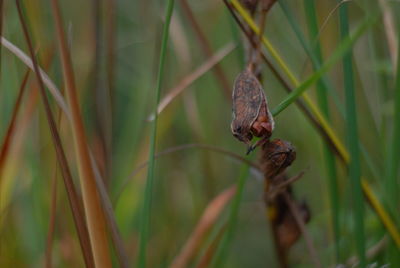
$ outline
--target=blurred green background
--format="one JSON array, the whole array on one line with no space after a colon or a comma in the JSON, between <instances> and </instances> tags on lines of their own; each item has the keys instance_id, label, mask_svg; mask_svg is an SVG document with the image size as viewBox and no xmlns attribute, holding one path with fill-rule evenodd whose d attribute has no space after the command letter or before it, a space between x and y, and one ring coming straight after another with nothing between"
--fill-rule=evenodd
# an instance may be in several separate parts
<instances>
[{"instance_id":1,"label":"blurred green background","mask_svg":"<svg viewBox=\"0 0 400 268\"><path fill-rule=\"evenodd\" d=\"M146 177L146 168L133 173L148 157L151 123L147 120L154 110L156 81L166 1L139 1L94 0L90 1L60 1L63 18L71 54L88 144L94 153L115 211L115 215L130 262L134 268L138 249L140 210ZM8 153L0 171L1 210L0 227L0 267L43 267L45 262L54 178L57 182L55 228L51 255L53 267L80 267L84 265L63 182L59 170L49 129L33 71L31 72L16 120ZM192 232L208 203L222 191L237 182L242 164L228 155L195 147L164 155L156 160L147 267L168 267ZM359 140L367 154L361 154L361 172L399 227L399 204L388 198L384 176L389 148L393 145L393 126L395 122L395 70L388 43L382 3L370 0L348 2L350 32L367 17L379 11L378 22L369 27L352 48ZM345 166L338 160L336 164L337 172L340 236L340 260L336 259L332 225L326 162L323 156L323 139L296 105L291 105L275 118L276 126L272 137L289 141L296 147L297 159L288 170L290 177L306 170L304 177L293 186L296 197L309 205L312 217L307 226L323 267L333 267L356 255L352 199L353 193ZM209 69L192 83L167 106L158 119L156 151L160 152L184 144L198 143L218 147L245 157L245 146L233 137L230 130L231 100L211 70ZM251 169L240 206L234 239L229 246L225 267L278 267L263 198L263 177L258 171ZM245 39L222 1L206 0L188 2L214 53L233 41L235 49L219 62L231 88L235 78L245 67ZM181 1L177 0L174 7L161 92L161 99L209 58L204 54L198 38L182 8ZM60 90L64 90L60 55L56 41L54 23L49 0L23 1L27 20L40 64ZM309 58L278 2L267 15L265 34L299 80L302 81L314 72ZM0 139L3 144L23 78L27 68L15 55L2 46L0 84ZM385 243L367 262L379 266L400 267L400 253L377 216L365 202L364 224L367 250L385 238ZM318 35L324 59L329 58L340 42L337 1L315 1L319 26L324 25ZM340 111L344 111L345 101L342 66L340 60L325 75L336 95L328 94L332 126L344 143L347 137L345 121ZM14 1L3 1L3 23L2 36L29 54ZM270 107L275 107L288 95L266 65L262 65L263 85ZM78 173L70 123L61 115L59 130L75 183L79 190ZM309 39L305 15L306 1L285 1L311 47L318 41ZM290 251L290 267L313 267L302 237ZM225 209L190 267L194 267L228 218L229 209ZM397 40L400 6L398 1L383 1L393 17L394 33ZM49 93L54 115L58 118L59 108ZM316 103L316 91L312 87L309 92ZM258 150L248 158L256 163Z\"/></svg>"}]
</instances>

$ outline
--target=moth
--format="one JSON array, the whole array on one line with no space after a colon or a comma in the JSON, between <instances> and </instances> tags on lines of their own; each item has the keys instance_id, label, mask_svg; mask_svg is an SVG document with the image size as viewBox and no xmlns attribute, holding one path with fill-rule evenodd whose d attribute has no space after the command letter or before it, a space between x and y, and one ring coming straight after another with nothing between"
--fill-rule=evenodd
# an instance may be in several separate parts
<instances>
[{"instance_id":1,"label":"moth","mask_svg":"<svg viewBox=\"0 0 400 268\"><path fill-rule=\"evenodd\" d=\"M274 128L274 120L268 108L266 96L260 83L250 70L246 69L239 74L235 80L233 89L232 98L233 103L232 110L232 116L231 129L233 136L248 146L247 155L258 146L266 142L270 137ZM253 145L251 144L252 136L261 137L261 139Z\"/></svg>"}]
</instances>

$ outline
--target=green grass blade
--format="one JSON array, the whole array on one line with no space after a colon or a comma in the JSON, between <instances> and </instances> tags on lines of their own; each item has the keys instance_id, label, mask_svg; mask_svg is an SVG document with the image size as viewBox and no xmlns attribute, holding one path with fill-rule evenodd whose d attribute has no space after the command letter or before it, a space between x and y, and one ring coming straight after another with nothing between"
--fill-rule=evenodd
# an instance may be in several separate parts
<instances>
[{"instance_id":1,"label":"green grass blade","mask_svg":"<svg viewBox=\"0 0 400 268\"><path fill-rule=\"evenodd\" d=\"M354 231L357 249L360 262L360 267L366 267L365 244L364 221L364 205L361 184L361 172L359 156L360 155L357 125L357 118L354 81L352 62L352 52L350 51L343 56L343 68L344 84L346 103L346 127L347 131L346 135L348 139L348 147L350 155L350 162L348 166L348 169L352 191L352 196L354 219ZM341 39L343 40L349 36L349 30L347 5L345 4L340 7L339 13L340 29Z\"/></svg>"},{"instance_id":2,"label":"green grass blade","mask_svg":"<svg viewBox=\"0 0 400 268\"><path fill-rule=\"evenodd\" d=\"M291 104L299 97L312 85L320 79L327 71L349 51L358 39L376 20L376 18L366 18L355 30L353 36L348 36L344 38L335 51L334 51L329 59L325 61L323 65L313 74L302 83L283 100L278 106L274 108L272 112L273 116L277 115L285 109Z\"/></svg>"},{"instance_id":3,"label":"green grass blade","mask_svg":"<svg viewBox=\"0 0 400 268\"><path fill-rule=\"evenodd\" d=\"M317 38L319 33L316 17L311 14L312 8L315 12L315 5L306 3L306 1L304 5L306 10L306 18L307 22L309 26L309 31L312 36L310 36L310 42L307 42L306 39L299 26L299 23L295 19L294 15L289 8L287 0L280 0L279 3L288 21L301 44L303 48L311 60L311 62L315 71L321 67L322 59L322 55L320 47L319 39ZM317 84L318 88L323 87L323 91L329 92L335 103L339 111L344 115L344 107L341 102L339 96L328 81L327 77L323 76ZM314 22L315 19L315 25L311 26L309 24ZM326 115L326 110L321 111ZM314 35L313 31L317 31ZM310 46L311 43L314 46ZM325 109L322 106L321 109Z\"/></svg>"},{"instance_id":4,"label":"green grass blade","mask_svg":"<svg viewBox=\"0 0 400 268\"><path fill-rule=\"evenodd\" d=\"M395 95L394 100L394 108L393 127L393 131L391 139L389 139L387 154L386 169L386 191L388 198L388 202L391 204L398 204L398 188L399 186L397 181L398 177L398 166L400 158L400 119L400 60L400 54L398 52L397 66L396 79L394 91ZM398 27L399 37L400 35L400 24ZM400 52L400 42L398 46L398 51Z\"/></svg>"},{"instance_id":5,"label":"green grass blade","mask_svg":"<svg viewBox=\"0 0 400 268\"><path fill-rule=\"evenodd\" d=\"M339 210L340 206L339 201L339 195L337 177L335 158L333 153L330 149L328 144L325 144L323 150L326 166L328 178L330 197L330 202L332 214L332 220L333 232L335 243L335 247L336 263L340 263L340 250L339 243L340 239ZM318 27L318 23L316 15L317 14L314 0L309 0L311 1L304 0L304 4L308 29L311 41L317 38L319 30ZM329 120L330 116L327 94L327 86L323 78L317 82L317 96L319 105L326 118ZM315 59L319 65L322 61L322 55L320 43L318 40L315 46L314 51L310 51L310 55L315 55ZM281 4L287 2L285 1L280 1ZM314 65L314 70L318 67Z\"/></svg>"},{"instance_id":6,"label":"green grass blade","mask_svg":"<svg viewBox=\"0 0 400 268\"><path fill-rule=\"evenodd\" d=\"M328 186L330 194L330 201L333 232L335 243L336 262L340 263L339 252L340 252L339 247L340 229L339 220L339 197L337 179L335 157L328 144L325 144L323 150L328 180ZM289 22L292 28L303 47L303 48L311 59L315 71L321 66L322 56L320 44L318 38L313 50L306 41L304 36L299 27L299 24L295 21L295 17L289 8L286 0L281 0L279 3ZM305 0L304 5L306 16L307 24L311 42L316 39L319 31L316 15L315 4L313 0ZM328 84L325 77L323 77L316 83L317 89L317 95L318 103L325 117L329 121L330 116L329 113L328 97L327 99ZM340 102L336 101L337 106L339 106L339 111L342 108ZM337 93L330 88L329 87L331 93ZM337 99L337 94L331 94Z\"/></svg>"},{"instance_id":7,"label":"green grass blade","mask_svg":"<svg viewBox=\"0 0 400 268\"><path fill-rule=\"evenodd\" d=\"M240 204L242 199L244 187L246 182L249 175L249 171L250 165L242 166L237 185L237 192L235 196L231 206L227 229L223 237L221 242L218 246L215 256L210 266L211 267L220 268L224 266L224 262L226 259L229 247L233 239L236 227Z\"/></svg>"},{"instance_id":8,"label":"green grass blade","mask_svg":"<svg viewBox=\"0 0 400 268\"><path fill-rule=\"evenodd\" d=\"M321 50L317 47L320 47L318 36L319 32L317 24L313 27L316 29L309 29L310 33L313 31L317 31L315 35L311 37L310 42L311 43L307 43L305 38L296 20L294 19L295 17L288 7L287 0L280 0L279 2L286 16L296 35L303 47L303 48L311 60L312 63L315 70L319 69L322 63ZM328 93L332 98L335 104L338 111L344 120L345 116L345 111L344 106L341 101L337 93L327 77L323 76L317 83L317 88L321 88ZM361 142L360 145L363 158L368 165L368 167L372 173L377 174L376 170L378 169L375 163L371 161L369 161L371 158L368 152L365 148ZM311 19L317 22L315 13L313 16L312 9L315 10L315 4L311 3L305 2L306 20L308 24L312 23ZM318 102L321 103L321 98L319 92L324 92L317 89L317 94ZM322 114L328 119L326 112L322 106L320 106ZM375 179L379 179L381 177L374 175Z\"/></svg>"},{"instance_id":9,"label":"green grass blade","mask_svg":"<svg viewBox=\"0 0 400 268\"><path fill-rule=\"evenodd\" d=\"M174 4L174 0L168 0L162 37L161 49L156 88L156 101L154 105L154 115L155 115L151 130L149 157L149 163L144 196L144 200L141 213L140 234L138 265L138 267L142 268L146 267L146 250L149 234L150 215L151 209L152 195L154 180L155 149L158 116L157 109L160 98L160 94L163 77L166 52L169 34L169 28L173 11Z\"/></svg>"}]
</instances>

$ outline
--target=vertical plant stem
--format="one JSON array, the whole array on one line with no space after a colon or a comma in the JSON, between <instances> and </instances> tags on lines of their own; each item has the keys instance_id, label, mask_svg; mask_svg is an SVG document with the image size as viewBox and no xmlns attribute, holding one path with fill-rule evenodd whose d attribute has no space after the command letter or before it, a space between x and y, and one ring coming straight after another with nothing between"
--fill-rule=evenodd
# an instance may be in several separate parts
<instances>
[{"instance_id":1,"label":"vertical plant stem","mask_svg":"<svg viewBox=\"0 0 400 268\"><path fill-rule=\"evenodd\" d=\"M106 94L105 102L107 102L109 108L108 110L110 114L107 117L105 121L107 126L104 130L105 145L107 161L106 166L108 174L106 174L111 180L112 170L112 160L113 132L113 117L115 109L114 104L115 96L115 89L116 67L117 67L116 63L117 51L116 47L118 31L117 30L117 0L106 0L106 19L105 24L106 52L106 75L107 85L105 94Z\"/></svg>"},{"instance_id":2,"label":"vertical plant stem","mask_svg":"<svg viewBox=\"0 0 400 268\"><path fill-rule=\"evenodd\" d=\"M57 217L57 200L58 194L57 190L58 182L58 173L57 164L54 171L54 175L52 179L51 194L51 200L49 224L47 236L46 248L45 257L45 262L46 268L50 268L53 267L52 262L53 243L54 239L56 221ZM57 124L60 129L62 114L62 110L59 108L58 120Z\"/></svg>"},{"instance_id":3,"label":"vertical plant stem","mask_svg":"<svg viewBox=\"0 0 400 268\"><path fill-rule=\"evenodd\" d=\"M139 247L138 267L142 268L146 267L146 249L148 241L151 212L152 193L153 189L154 179L155 150L157 129L158 116L157 109L160 98L160 94L164 71L164 66L169 33L169 28L173 11L174 4L174 0L168 0L165 16L165 20L163 28L161 48L158 71L156 89L156 95L154 107L154 120L152 124L150 141L149 158L149 162L144 196L144 200L141 212L140 236Z\"/></svg>"},{"instance_id":4,"label":"vertical plant stem","mask_svg":"<svg viewBox=\"0 0 400 268\"><path fill-rule=\"evenodd\" d=\"M350 155L350 159L348 169L352 191L352 195L354 219L354 231L357 249L360 261L360 267L366 267L365 246L364 221L363 217L364 213L364 207L361 183L361 175L359 155L359 145L357 125L357 119L355 93L354 78L352 64L352 53L351 50L343 56L343 68L344 84L346 103L346 129L348 140L348 146ZM340 8L339 12L340 32L342 40L346 38L349 34L349 29L347 4L343 4Z\"/></svg>"},{"instance_id":5,"label":"vertical plant stem","mask_svg":"<svg viewBox=\"0 0 400 268\"><path fill-rule=\"evenodd\" d=\"M72 116L72 129L79 172L87 224L89 232L95 265L97 267L111 267L110 253L106 231L106 226L99 196L92 167L87 143L79 105L76 86L64 28L63 28L60 8L57 0L51 0L52 10L55 22L56 33L61 55L61 59L66 93Z\"/></svg>"},{"instance_id":6,"label":"vertical plant stem","mask_svg":"<svg viewBox=\"0 0 400 268\"><path fill-rule=\"evenodd\" d=\"M45 110L46 116L49 126L57 157L60 167L71 208L81 247L84 258L85 264L88 267L95 267L94 263L91 248L88 230L87 230L82 211L81 204L74 185L71 174L62 144L50 106L48 101L39 67L35 57L32 43L22 10L20 0L16 0L17 9L27 44L31 55L33 68L37 77L37 79Z\"/></svg>"},{"instance_id":7,"label":"vertical plant stem","mask_svg":"<svg viewBox=\"0 0 400 268\"><path fill-rule=\"evenodd\" d=\"M340 251L339 242L340 236L339 213L339 196L337 179L336 166L334 154L330 148L329 144L325 144L323 149L329 186L331 212L333 232L335 243L335 247L336 263L340 263ZM316 14L315 1L313 0L304 0L304 4L308 29L310 36L310 40L319 40L317 36L319 32ZM327 94L327 89L324 83L321 80L317 82L317 96L320 108L328 121L330 121L330 115ZM316 60L320 63L322 62L322 55L320 43L317 41L315 45L314 52L316 56ZM314 63L314 71L316 67Z\"/></svg>"},{"instance_id":8,"label":"vertical plant stem","mask_svg":"<svg viewBox=\"0 0 400 268\"><path fill-rule=\"evenodd\" d=\"M396 76L396 80L394 90L394 114L393 121L393 131L391 139L389 139L387 154L386 169L386 192L388 196L388 200L393 207L398 208L399 201L398 194L399 190L398 177L398 168L400 157L400 96L400 68L397 68ZM397 65L400 66L400 42L398 42ZM400 23L398 26L398 32L400 37ZM396 210L395 213L399 213Z\"/></svg>"}]
</instances>

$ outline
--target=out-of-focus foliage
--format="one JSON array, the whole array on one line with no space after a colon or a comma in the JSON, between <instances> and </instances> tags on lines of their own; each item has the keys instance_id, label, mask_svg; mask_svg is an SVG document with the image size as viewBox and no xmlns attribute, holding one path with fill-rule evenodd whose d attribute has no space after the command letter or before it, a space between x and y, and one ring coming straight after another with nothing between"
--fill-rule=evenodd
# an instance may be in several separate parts
<instances>
[{"instance_id":1,"label":"out-of-focus foliage","mask_svg":"<svg viewBox=\"0 0 400 268\"><path fill-rule=\"evenodd\" d=\"M105 1L60 1L73 64L88 143L95 157L114 207L115 215L131 265L136 264L139 234L140 211L147 169L136 169L148 159L150 132L149 117L154 109L155 90L164 12L166 1ZM53 267L80 267L84 265L65 189L57 163L49 129L34 74L31 72L17 117L5 162L0 168L0 267L41 267L45 264L53 191L53 180L57 180L55 227L51 254ZM378 22L369 28L353 47L353 64L359 141L362 146L361 173L371 184L380 201L385 205L395 222L400 226L399 207L392 202L399 199L388 194L388 189L399 189L399 176L396 172L394 182L388 186L385 175L395 118L395 61L387 36L391 33L398 39L400 3L393 1L367 1L346 1L349 13L350 32L368 16L382 10ZM182 248L211 199L238 181L242 163L226 154L198 147L191 147L158 157L155 166L155 177L148 248L148 267L168 267ZM156 153L185 144L202 143L244 156L246 147L233 137L230 130L231 100L211 68L192 83L163 110L158 119ZM306 169L304 177L293 185L296 197L307 202L311 210L311 220L307 226L323 267L336 265L327 169L323 154L323 139L307 118L295 105L291 105L276 117L273 137L289 141L296 147L297 159L287 172L291 177ZM227 252L226 267L277 267L276 255L264 204L262 175L252 167L244 189L234 236ZM244 37L222 1L188 1L198 23L215 53L232 41L238 46L219 62L231 87L237 74L243 70L247 46ZM203 52L202 46L182 7L182 1L176 0L170 31L161 99L209 58ZM25 11L40 64L60 90L64 90L61 64L55 36L55 29L49 1L39 0L24 0ZM275 4L267 16L265 34L301 82L315 71L279 4ZM0 140L3 144L23 78L28 67L2 46L0 84ZM341 264L356 254L351 187L346 168L337 160L339 222L340 226L339 245ZM379 265L400 265L400 253L378 218L365 202L365 248L370 249L386 235L386 242L367 262ZM327 59L340 43L337 1L316 1L316 7L322 58ZM342 141L346 141L344 110L345 97L341 64L335 64L325 76L335 94L327 93L331 117L331 124ZM4 1L2 36L29 54L13 1ZM80 193L77 165L70 123L62 114L59 123L59 130L75 183ZM270 107L275 107L288 95L265 64L262 69L263 85ZM304 240L300 239L292 249L289 258L292 267L312 267ZM305 12L306 1L285 1L304 35L309 38ZM219 218L196 256L194 266L217 236L229 217L228 208ZM384 22L388 15L384 11L392 13L394 29L389 29ZM61 111L49 93L55 119ZM317 96L313 88L308 91L316 103ZM312 49L318 41L307 39ZM257 161L257 149L250 159ZM383 9L380 2L384 2L388 9Z\"/></svg>"}]
</instances>

